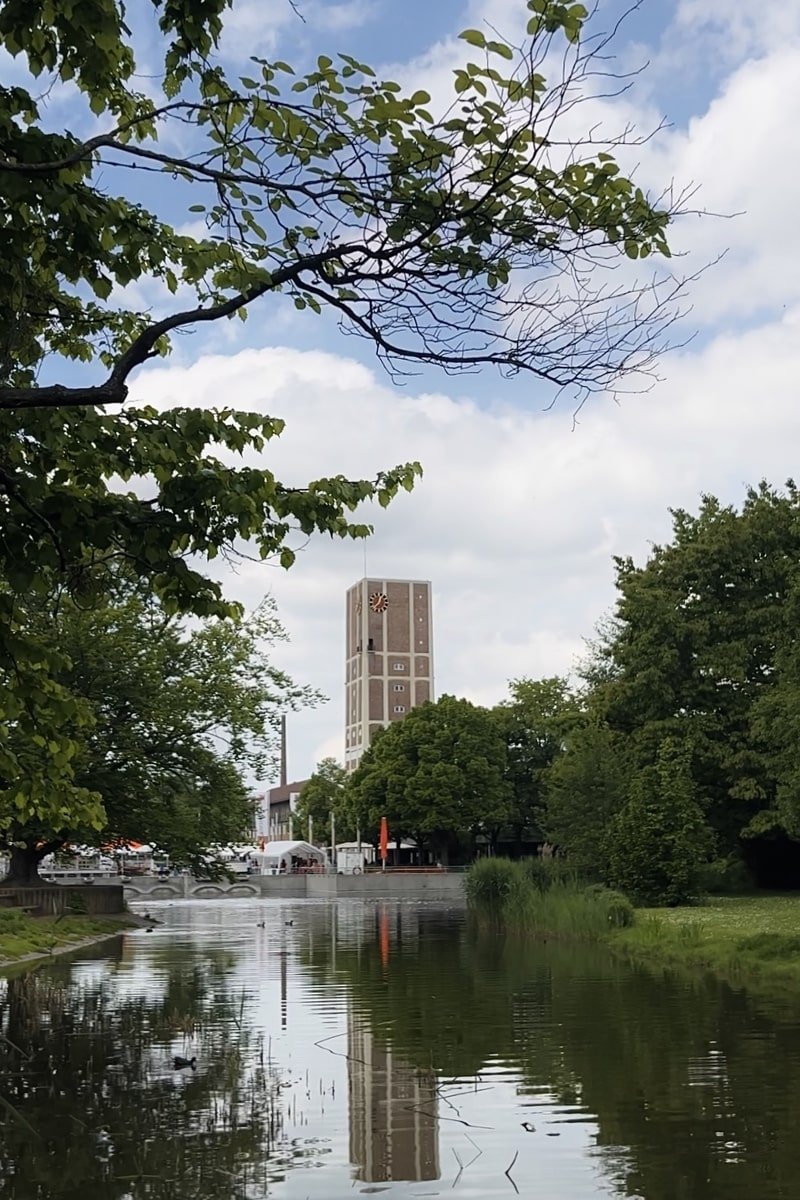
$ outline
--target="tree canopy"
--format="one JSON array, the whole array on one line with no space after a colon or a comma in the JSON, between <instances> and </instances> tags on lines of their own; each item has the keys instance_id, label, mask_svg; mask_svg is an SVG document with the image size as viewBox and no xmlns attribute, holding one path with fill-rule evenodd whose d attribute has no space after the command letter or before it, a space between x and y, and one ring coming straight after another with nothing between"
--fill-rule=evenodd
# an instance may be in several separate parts
<instances>
[{"instance_id":1,"label":"tree canopy","mask_svg":"<svg viewBox=\"0 0 800 1200\"><path fill-rule=\"evenodd\" d=\"M335 816L336 840L352 840L356 832L347 803L346 785L347 775L345 768L334 758L328 757L320 761L301 791L293 817L294 836L301 839L307 839L310 817L315 840L324 844L331 834L331 816Z\"/></svg>"},{"instance_id":2,"label":"tree canopy","mask_svg":"<svg viewBox=\"0 0 800 1200\"><path fill-rule=\"evenodd\" d=\"M29 621L44 646L58 646L64 668L56 681L86 712L86 719L68 733L76 748L72 763L76 787L97 798L101 818L93 825L68 808L47 818L13 815L0 832L0 847L12 852L12 875L29 879L43 856L68 842L103 844L135 840L154 842L179 863L198 865L209 844L242 840L252 832L254 803L245 778L264 778L274 766L279 716L286 708L314 702L319 697L309 689L297 686L270 662L269 650L284 635L271 603L265 602L253 614L225 621L210 619L194 627L167 614L134 582L118 579L114 597L84 610L68 594L55 604L29 611ZM19 746L35 770L35 755L49 752L36 742ZM10 736L26 743L19 729Z\"/></svg>"},{"instance_id":3,"label":"tree canopy","mask_svg":"<svg viewBox=\"0 0 800 1200\"><path fill-rule=\"evenodd\" d=\"M565 739L580 717L578 702L565 678L551 677L542 679L521 678L509 681L510 699L498 707L497 714L505 729L507 742L507 759L506 776L512 788L511 802L504 822L514 830L517 840L521 841L525 832L536 841L545 840L543 832L547 782L550 769L563 752Z\"/></svg>"},{"instance_id":4,"label":"tree canopy","mask_svg":"<svg viewBox=\"0 0 800 1200\"><path fill-rule=\"evenodd\" d=\"M332 309L349 331L368 337L389 364L431 362L455 369L491 363L510 371L530 371L557 386L604 387L628 370L646 368L674 312L675 279L652 291L635 281L609 284L606 269L625 260L670 254L665 234L676 205L669 195L649 197L619 170L612 149L631 135L603 141L588 127L565 145L559 117L592 95L591 74L613 37L585 31L588 9L551 0L528 0L527 34L520 44L470 28L461 34L473 59L456 70L443 110L422 88L409 95L348 54L321 55L311 70L299 73L283 60L253 56L250 74L230 78L217 51L229 0L207 0L201 5L153 0L146 32L160 44L163 66L148 95L140 87L141 22L118 0L86 0L68 7L8 0L0 17L0 44L36 77L73 85L97 131L90 138L51 128L33 84L3 89L2 158L8 244L0 302L5 317L0 406L7 409L122 402L133 370L167 349L170 332L240 313L266 294L282 292L300 309ZM105 365L106 377L93 383L38 382L38 366L48 355ZM192 302L154 321L123 289L146 279L163 299L187 294ZM166 212L202 213L207 236L177 233ZM136 180L154 170L172 181L172 188L144 192Z\"/></svg>"},{"instance_id":5,"label":"tree canopy","mask_svg":"<svg viewBox=\"0 0 800 1200\"><path fill-rule=\"evenodd\" d=\"M631 767L626 740L598 721L589 719L573 730L566 739L563 753L553 760L544 777L543 786L545 803L542 821L546 835L581 873L602 880L609 878L607 830L613 818L626 801L631 777Z\"/></svg>"},{"instance_id":6,"label":"tree canopy","mask_svg":"<svg viewBox=\"0 0 800 1200\"><path fill-rule=\"evenodd\" d=\"M654 764L641 769L633 779L627 801L613 816L605 833L608 880L641 904L676 905L690 901L697 890L698 870L713 848L713 836L697 799L686 746L667 738L661 744Z\"/></svg>"},{"instance_id":7,"label":"tree canopy","mask_svg":"<svg viewBox=\"0 0 800 1200\"><path fill-rule=\"evenodd\" d=\"M607 682L597 689L597 703L612 727L627 735L640 765L652 765L662 742L669 737L688 744L692 775L724 854L743 836L774 823L780 765L777 761L792 717L792 666L795 637L789 601L800 580L800 496L791 480L783 492L764 483L748 490L740 510L705 496L697 516L678 509L673 514L673 538L669 544L654 547L648 562L639 568L629 559L617 560L618 600L615 625L603 652L611 668ZM768 711L778 719L774 728L763 720Z\"/></svg>"},{"instance_id":8,"label":"tree canopy","mask_svg":"<svg viewBox=\"0 0 800 1200\"><path fill-rule=\"evenodd\" d=\"M492 711L448 695L412 709L405 718L378 732L349 781L352 810L363 830L377 832L382 817L386 815L392 839L410 838L444 856L458 847L459 841L493 829L507 819L511 787L505 778L506 746L503 729Z\"/></svg>"}]
</instances>

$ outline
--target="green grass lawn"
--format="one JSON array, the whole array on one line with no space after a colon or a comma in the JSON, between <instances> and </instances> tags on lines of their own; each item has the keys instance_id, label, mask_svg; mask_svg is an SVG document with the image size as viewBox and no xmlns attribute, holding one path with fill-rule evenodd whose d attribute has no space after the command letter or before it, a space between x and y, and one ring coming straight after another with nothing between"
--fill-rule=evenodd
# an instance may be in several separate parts
<instances>
[{"instance_id":1,"label":"green grass lawn","mask_svg":"<svg viewBox=\"0 0 800 1200\"><path fill-rule=\"evenodd\" d=\"M634 956L680 965L704 966L728 977L744 981L748 978L800 987L800 894L761 895L711 898L697 906L668 909L639 909L634 927L613 934L614 941Z\"/></svg>"},{"instance_id":2,"label":"green grass lawn","mask_svg":"<svg viewBox=\"0 0 800 1200\"><path fill-rule=\"evenodd\" d=\"M69 915L62 918L46 917L35 917L23 912L0 908L0 967L10 964L29 955L48 955L55 951L86 940L120 931L132 923L127 917L92 917L84 915Z\"/></svg>"}]
</instances>

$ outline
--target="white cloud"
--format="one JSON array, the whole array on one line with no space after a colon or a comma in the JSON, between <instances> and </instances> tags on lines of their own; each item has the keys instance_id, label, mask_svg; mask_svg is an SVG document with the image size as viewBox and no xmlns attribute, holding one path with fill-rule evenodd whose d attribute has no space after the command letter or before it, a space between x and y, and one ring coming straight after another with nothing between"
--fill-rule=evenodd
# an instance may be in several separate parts
<instances>
[{"instance_id":1,"label":"white cloud","mask_svg":"<svg viewBox=\"0 0 800 1200\"><path fill-rule=\"evenodd\" d=\"M712 54L716 63L731 64L754 58L800 39L800 9L784 0L763 0L758 4L738 4L725 0L678 0L671 34L673 39L697 54L704 54L707 62Z\"/></svg>"},{"instance_id":2,"label":"white cloud","mask_svg":"<svg viewBox=\"0 0 800 1200\"><path fill-rule=\"evenodd\" d=\"M667 362L667 378L652 394L629 399L622 408L597 400L584 412L574 433L569 412L519 411L499 402L490 409L441 395L396 393L360 364L326 354L270 349L202 359L187 369L157 368L141 379L136 396L166 404L188 395L198 404L233 403L287 418L287 431L266 458L279 477L296 482L335 471L361 475L415 456L423 460L426 476L412 496L401 495L388 510L371 513L377 532L366 548L369 573L433 579L437 690L464 694L484 704L502 699L509 677L569 671L594 625L613 600L612 553L645 555L648 543L669 533L668 505L694 506L704 490L738 501L744 485L765 476L778 483L795 469L800 420L793 381L800 369L800 311L794 310L781 323L715 341L700 353L679 355ZM320 756L340 750L344 592L363 572L363 546L314 539L288 574L271 565L243 564L228 587L249 604L272 590L293 642L278 655L285 668L329 694L331 703L291 720L291 773L302 776Z\"/></svg>"},{"instance_id":3,"label":"white cloud","mask_svg":"<svg viewBox=\"0 0 800 1200\"><path fill-rule=\"evenodd\" d=\"M254 55L272 55L287 36L293 40L302 39L309 28L316 33L340 33L360 27L373 16L375 8L374 0L344 0L340 3L332 3L328 0L298 0L294 5L287 0L235 0L231 13L226 14L221 47L223 54L234 59L247 60Z\"/></svg>"}]
</instances>

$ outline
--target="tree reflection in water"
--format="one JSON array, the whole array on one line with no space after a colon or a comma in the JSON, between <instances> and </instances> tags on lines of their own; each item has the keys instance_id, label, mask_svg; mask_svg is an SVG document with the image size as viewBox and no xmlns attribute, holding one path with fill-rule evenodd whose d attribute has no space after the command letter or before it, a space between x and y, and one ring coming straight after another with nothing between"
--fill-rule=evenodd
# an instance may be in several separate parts
<instances>
[{"instance_id":1,"label":"tree reflection in water","mask_svg":"<svg viewBox=\"0 0 800 1200\"><path fill-rule=\"evenodd\" d=\"M278 1081L266 1057L263 1043L248 1025L244 993L232 991L228 980L232 959L227 953L210 953L201 961L172 947L157 976L162 986L156 995L125 994L125 974L111 971L98 981L70 982L69 968L23 975L0 984L0 1093L14 1110L4 1108L0 1157L0 1195L18 1200L53 1196L124 1200L134 1194L156 1198L226 1200L264 1193L268 1182L284 1178L286 1163L281 1144L282 1121ZM198 1059L197 1071L175 1072L172 1055L185 1053L188 1046Z\"/></svg>"},{"instance_id":2,"label":"tree reflection in water","mask_svg":"<svg viewBox=\"0 0 800 1200\"><path fill-rule=\"evenodd\" d=\"M290 930L279 909L265 934L232 903L212 921L184 912L181 936L131 944L130 961L114 965L104 947L98 967L58 965L0 986L0 1091L18 1114L0 1113L0 1200L144 1200L259 1200L267 1194L330 1200L389 1186L398 1198L446 1191L495 1198L514 1194L506 1170L511 1162L523 1196L530 1177L548 1200L616 1195L658 1200L786 1200L800 1194L800 1020L795 1003L764 1002L712 980L635 969L598 948L484 937L453 912L426 905L299 905ZM198 1071L173 1072L174 1053L198 1055ZM257 1032L271 1027L280 1076Z\"/></svg>"},{"instance_id":3,"label":"tree reflection in water","mask_svg":"<svg viewBox=\"0 0 800 1200\"><path fill-rule=\"evenodd\" d=\"M596 1127L593 1154L612 1189L649 1200L750 1198L771 1200L800 1194L800 1144L795 1133L800 1114L800 1024L796 1004L756 997L710 978L635 967L592 945L540 944L485 935L434 910L376 906L368 914L352 913L345 928L335 913L320 911L317 920L339 926L323 934L321 927L306 947L305 966L321 986L348 987L353 1024L368 1028L377 1043L409 1069L433 1073L440 1103L435 1125L447 1119L448 1082L471 1080L487 1088L485 1112L492 1114L493 1071L515 1080L520 1116L538 1124L537 1109L546 1114L554 1132L575 1121ZM386 951L386 930L381 921L389 921L389 955ZM509 1147L516 1134L509 1126Z\"/></svg>"}]
</instances>

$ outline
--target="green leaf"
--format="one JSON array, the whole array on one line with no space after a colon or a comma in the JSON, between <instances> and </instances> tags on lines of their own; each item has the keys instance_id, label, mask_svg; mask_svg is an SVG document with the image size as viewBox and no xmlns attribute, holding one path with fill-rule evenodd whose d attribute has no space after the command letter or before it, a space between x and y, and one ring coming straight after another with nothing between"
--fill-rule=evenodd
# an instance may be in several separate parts
<instances>
[{"instance_id":1,"label":"green leaf","mask_svg":"<svg viewBox=\"0 0 800 1200\"><path fill-rule=\"evenodd\" d=\"M504 43L497 41L489 41L486 48L491 52L496 54L509 61L513 60L514 55L511 47Z\"/></svg>"},{"instance_id":2,"label":"green leaf","mask_svg":"<svg viewBox=\"0 0 800 1200\"><path fill-rule=\"evenodd\" d=\"M459 34L459 38L474 46L482 48L486 48L486 39L484 35L481 31L473 29L468 29L463 31Z\"/></svg>"}]
</instances>

